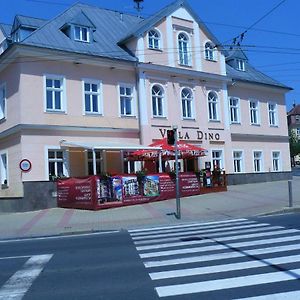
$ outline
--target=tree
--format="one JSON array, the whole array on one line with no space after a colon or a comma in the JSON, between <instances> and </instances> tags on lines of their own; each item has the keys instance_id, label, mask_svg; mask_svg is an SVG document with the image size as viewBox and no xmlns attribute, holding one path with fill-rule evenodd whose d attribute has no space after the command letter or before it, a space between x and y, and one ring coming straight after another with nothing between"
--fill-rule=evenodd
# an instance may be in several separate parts
<instances>
[{"instance_id":1,"label":"tree","mask_svg":"<svg viewBox=\"0 0 300 300\"><path fill-rule=\"evenodd\" d=\"M296 157L299 153L300 155L300 141L296 134L295 130L291 129L289 131L289 138L290 150L290 154L292 162L292 165L295 166L295 155Z\"/></svg>"}]
</instances>

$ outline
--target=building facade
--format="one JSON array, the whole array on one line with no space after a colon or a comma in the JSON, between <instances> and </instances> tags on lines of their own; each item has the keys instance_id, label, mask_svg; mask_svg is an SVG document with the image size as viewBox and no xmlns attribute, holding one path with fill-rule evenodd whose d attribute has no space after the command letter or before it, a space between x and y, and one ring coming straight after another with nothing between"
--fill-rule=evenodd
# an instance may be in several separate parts
<instances>
[{"instance_id":1,"label":"building facade","mask_svg":"<svg viewBox=\"0 0 300 300\"><path fill-rule=\"evenodd\" d=\"M293 143L294 144L298 143L299 146L295 150L296 153L299 148L300 150L300 105L298 104L299 105L294 104L292 109L288 112L287 117L288 126L289 132L290 137ZM291 160L291 164L294 165L300 165L300 154L294 155L292 154ZM292 152L294 151L291 148Z\"/></svg>"},{"instance_id":2,"label":"building facade","mask_svg":"<svg viewBox=\"0 0 300 300\"><path fill-rule=\"evenodd\" d=\"M16 15L13 25L1 25L0 86L0 174L1 181L0 210L23 210L55 205L55 182L50 181L61 176L83 176L105 172L115 173L133 172L141 167L139 162L134 164L124 161L125 154L133 150L145 148L154 141L166 137L167 130L177 126L178 138L207 149L209 154L186 167L202 169L206 161L225 170L228 175L229 184L285 179L290 177L290 165L285 95L291 89L251 67L246 55L239 47L227 50L223 48L216 38L193 11L185 0L177 0L147 19L82 4L75 4L55 18L49 21Z\"/></svg>"}]
</instances>

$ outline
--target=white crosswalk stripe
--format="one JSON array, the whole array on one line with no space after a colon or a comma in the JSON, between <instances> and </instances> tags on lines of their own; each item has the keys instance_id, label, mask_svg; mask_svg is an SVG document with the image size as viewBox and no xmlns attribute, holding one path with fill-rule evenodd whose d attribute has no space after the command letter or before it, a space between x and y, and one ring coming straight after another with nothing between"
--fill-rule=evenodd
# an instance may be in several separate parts
<instances>
[{"instance_id":1,"label":"white crosswalk stripe","mask_svg":"<svg viewBox=\"0 0 300 300\"><path fill-rule=\"evenodd\" d=\"M196 223L135 230L129 231L138 252L150 277L156 285L155 289L159 297L182 297L189 294L188 299L236 299L242 300L259 299L263 300L274 299L300 299L299 289L296 285L300 278L300 231L296 229L286 229L280 226L275 226L245 219L223 221L199 224ZM285 282L285 289L282 293L282 286ZM274 287L270 294L270 286ZM196 298L190 298L194 293ZM229 296L223 297L227 292Z\"/></svg>"}]
</instances>

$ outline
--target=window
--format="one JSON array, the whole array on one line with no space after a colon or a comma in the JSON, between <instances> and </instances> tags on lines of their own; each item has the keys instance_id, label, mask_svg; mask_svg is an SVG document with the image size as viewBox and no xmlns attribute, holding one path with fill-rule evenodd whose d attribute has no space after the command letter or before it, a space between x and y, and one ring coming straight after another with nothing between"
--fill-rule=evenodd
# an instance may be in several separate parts
<instances>
[{"instance_id":1,"label":"window","mask_svg":"<svg viewBox=\"0 0 300 300\"><path fill-rule=\"evenodd\" d=\"M180 33L178 36L178 40L179 58L179 64L188 66L191 65L190 59L189 46L189 40L187 35L183 33Z\"/></svg>"},{"instance_id":2,"label":"window","mask_svg":"<svg viewBox=\"0 0 300 300\"><path fill-rule=\"evenodd\" d=\"M243 170L243 152L241 151L233 151L233 159L234 169L234 173L241 173Z\"/></svg>"},{"instance_id":3,"label":"window","mask_svg":"<svg viewBox=\"0 0 300 300\"><path fill-rule=\"evenodd\" d=\"M156 117L163 117L164 115L164 93L163 89L159 86L158 85L154 85L152 88L152 108L153 116Z\"/></svg>"},{"instance_id":4,"label":"window","mask_svg":"<svg viewBox=\"0 0 300 300\"><path fill-rule=\"evenodd\" d=\"M129 86L121 86L119 87L120 97L120 102L121 116L133 116L133 88Z\"/></svg>"},{"instance_id":5,"label":"window","mask_svg":"<svg viewBox=\"0 0 300 300\"><path fill-rule=\"evenodd\" d=\"M148 33L148 45L150 49L159 49L161 48L160 41L160 35L158 31L154 30L150 30Z\"/></svg>"},{"instance_id":6,"label":"window","mask_svg":"<svg viewBox=\"0 0 300 300\"><path fill-rule=\"evenodd\" d=\"M216 93L214 92L209 92L208 95L208 106L209 120L212 121L218 121L218 98Z\"/></svg>"},{"instance_id":7,"label":"window","mask_svg":"<svg viewBox=\"0 0 300 300\"><path fill-rule=\"evenodd\" d=\"M61 177L66 176L67 173L66 170L64 162L64 158L63 151L61 150L48 149L48 163L49 175L49 179L53 179L53 177Z\"/></svg>"},{"instance_id":8,"label":"window","mask_svg":"<svg viewBox=\"0 0 300 300\"><path fill-rule=\"evenodd\" d=\"M271 126L275 126L279 125L277 123L277 107L276 103L268 103L269 122L269 125Z\"/></svg>"},{"instance_id":9,"label":"window","mask_svg":"<svg viewBox=\"0 0 300 300\"><path fill-rule=\"evenodd\" d=\"M252 100L249 102L250 112L250 121L252 125L258 125L259 123L259 114L258 105L258 101Z\"/></svg>"},{"instance_id":10,"label":"window","mask_svg":"<svg viewBox=\"0 0 300 300\"><path fill-rule=\"evenodd\" d=\"M300 128L296 128L296 134L299 139L300 137Z\"/></svg>"},{"instance_id":11,"label":"window","mask_svg":"<svg viewBox=\"0 0 300 300\"><path fill-rule=\"evenodd\" d=\"M193 95L191 90L187 88L184 88L181 93L182 111L182 117L185 118L192 118L192 107Z\"/></svg>"},{"instance_id":12,"label":"window","mask_svg":"<svg viewBox=\"0 0 300 300\"><path fill-rule=\"evenodd\" d=\"M239 99L237 98L230 98L229 102L230 108L230 119L231 123L240 123L239 110Z\"/></svg>"},{"instance_id":13,"label":"window","mask_svg":"<svg viewBox=\"0 0 300 300\"><path fill-rule=\"evenodd\" d=\"M237 62L237 69L240 71L245 71L245 61L240 59L238 59Z\"/></svg>"},{"instance_id":14,"label":"window","mask_svg":"<svg viewBox=\"0 0 300 300\"><path fill-rule=\"evenodd\" d=\"M1 185L8 185L8 170L7 153L2 153L4 152L0 153L0 177Z\"/></svg>"},{"instance_id":15,"label":"window","mask_svg":"<svg viewBox=\"0 0 300 300\"><path fill-rule=\"evenodd\" d=\"M87 153L88 157L88 175L94 175L93 168L93 151L89 150ZM96 160L96 174L101 174L101 151L99 150L95 150Z\"/></svg>"},{"instance_id":16,"label":"window","mask_svg":"<svg viewBox=\"0 0 300 300\"><path fill-rule=\"evenodd\" d=\"M74 29L74 34L75 32L74 36L75 40L84 42L88 42L90 41L89 34L89 28L80 26L75 26Z\"/></svg>"},{"instance_id":17,"label":"window","mask_svg":"<svg viewBox=\"0 0 300 300\"><path fill-rule=\"evenodd\" d=\"M214 46L211 42L207 42L205 45L205 59L208 60L215 60L214 53Z\"/></svg>"},{"instance_id":18,"label":"window","mask_svg":"<svg viewBox=\"0 0 300 300\"><path fill-rule=\"evenodd\" d=\"M296 115L295 118L297 124L300 123L300 115Z\"/></svg>"},{"instance_id":19,"label":"window","mask_svg":"<svg viewBox=\"0 0 300 300\"><path fill-rule=\"evenodd\" d=\"M262 152L260 151L254 151L253 154L254 171L255 172L262 172Z\"/></svg>"},{"instance_id":20,"label":"window","mask_svg":"<svg viewBox=\"0 0 300 300\"><path fill-rule=\"evenodd\" d=\"M102 113L100 105L100 82L92 81L84 81L84 101L85 113L88 114L100 114Z\"/></svg>"},{"instance_id":21,"label":"window","mask_svg":"<svg viewBox=\"0 0 300 300\"><path fill-rule=\"evenodd\" d=\"M212 168L217 167L221 169L223 168L223 165L222 150L212 150Z\"/></svg>"},{"instance_id":22,"label":"window","mask_svg":"<svg viewBox=\"0 0 300 300\"><path fill-rule=\"evenodd\" d=\"M49 111L64 111L64 79L60 77L47 77L46 80L46 110Z\"/></svg>"},{"instance_id":23,"label":"window","mask_svg":"<svg viewBox=\"0 0 300 300\"><path fill-rule=\"evenodd\" d=\"M280 152L278 151L273 151L272 154L272 171L280 171Z\"/></svg>"},{"instance_id":24,"label":"window","mask_svg":"<svg viewBox=\"0 0 300 300\"><path fill-rule=\"evenodd\" d=\"M6 118L6 89L5 84L2 84L0 87L0 120Z\"/></svg>"}]
</instances>

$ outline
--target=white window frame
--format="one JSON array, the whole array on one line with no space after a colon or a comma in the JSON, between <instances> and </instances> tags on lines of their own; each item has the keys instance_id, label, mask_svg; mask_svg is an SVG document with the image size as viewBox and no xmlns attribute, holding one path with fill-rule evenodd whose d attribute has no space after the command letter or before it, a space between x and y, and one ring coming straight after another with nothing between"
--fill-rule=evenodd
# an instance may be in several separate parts
<instances>
[{"instance_id":1,"label":"white window frame","mask_svg":"<svg viewBox=\"0 0 300 300\"><path fill-rule=\"evenodd\" d=\"M221 169L225 169L224 158L224 149L212 149L211 152L211 167L213 171L215 164L216 161L219 161L219 168ZM217 152L221 154L219 158L214 157L214 152Z\"/></svg>"},{"instance_id":2,"label":"white window frame","mask_svg":"<svg viewBox=\"0 0 300 300\"><path fill-rule=\"evenodd\" d=\"M6 180L6 186L9 186L9 175L8 158L8 151L6 150L2 151L0 151L0 184L3 185L5 184L4 181ZM6 163L6 165L4 165L3 161L3 157L5 157Z\"/></svg>"},{"instance_id":3,"label":"white window frame","mask_svg":"<svg viewBox=\"0 0 300 300\"><path fill-rule=\"evenodd\" d=\"M241 71L245 71L245 61L241 59L237 59L236 61L237 65L237 70Z\"/></svg>"},{"instance_id":4,"label":"white window frame","mask_svg":"<svg viewBox=\"0 0 300 300\"><path fill-rule=\"evenodd\" d=\"M50 173L49 166L49 151L62 151L63 153L63 160L62 158L63 166L63 172L64 176L68 177L69 176L68 159L69 159L68 155L66 151L57 146L51 146L47 145L49 146L45 146L45 176L46 180L49 180L49 175L50 177L49 171Z\"/></svg>"},{"instance_id":5,"label":"white window frame","mask_svg":"<svg viewBox=\"0 0 300 300\"><path fill-rule=\"evenodd\" d=\"M74 25L74 40L77 41L88 43L90 42L90 28L85 26ZM79 29L79 37L76 37L76 29ZM86 39L84 39L83 30L86 30Z\"/></svg>"},{"instance_id":6,"label":"white window frame","mask_svg":"<svg viewBox=\"0 0 300 300\"><path fill-rule=\"evenodd\" d=\"M240 98L234 97L230 97L229 100L229 111L230 123L233 124L239 124L241 123L240 118ZM236 100L237 101L237 105L233 106L231 102L232 100ZM235 116L235 118L232 117Z\"/></svg>"},{"instance_id":7,"label":"white window frame","mask_svg":"<svg viewBox=\"0 0 300 300\"><path fill-rule=\"evenodd\" d=\"M209 61L216 61L216 53L214 48L214 44L210 41L207 41L204 46L204 51L205 59Z\"/></svg>"},{"instance_id":8,"label":"white window frame","mask_svg":"<svg viewBox=\"0 0 300 300\"><path fill-rule=\"evenodd\" d=\"M192 66L192 65L191 50L190 52L191 47L190 42L191 44L191 40L188 33L186 32L179 32L177 36L178 55L178 64L182 66ZM182 35L186 37L186 40L180 39L179 40L180 35ZM187 45L186 46L186 49L184 49L183 44Z\"/></svg>"},{"instance_id":9,"label":"white window frame","mask_svg":"<svg viewBox=\"0 0 300 300\"><path fill-rule=\"evenodd\" d=\"M278 172L282 171L282 166L281 155L281 151L277 150L273 150L271 151L272 167L272 172ZM275 166L274 163L275 159L277 162L277 168L279 169L275 169L274 166ZM276 153L279 154L278 157L274 157L275 152Z\"/></svg>"},{"instance_id":10,"label":"white window frame","mask_svg":"<svg viewBox=\"0 0 300 300\"><path fill-rule=\"evenodd\" d=\"M164 87L160 84L159 84L156 83L151 85L151 101L152 117L155 118L163 118L166 116L165 111L165 91ZM155 101L156 110L158 113L158 102L161 102L161 106L162 112L161 114L155 113L157 114L154 114L153 103ZM155 94L157 95L153 95L153 89L154 87L158 87L162 93L161 95Z\"/></svg>"},{"instance_id":11,"label":"white window frame","mask_svg":"<svg viewBox=\"0 0 300 300\"><path fill-rule=\"evenodd\" d=\"M181 110L182 119L193 119L194 117L194 94L192 89L188 87L183 87L180 92L180 96ZM182 94L182 93L184 90L188 90L190 92L191 98L184 97L183 99ZM190 115L187 114L189 108L190 112ZM186 115L184 115L184 110L186 113Z\"/></svg>"},{"instance_id":12,"label":"white window frame","mask_svg":"<svg viewBox=\"0 0 300 300\"><path fill-rule=\"evenodd\" d=\"M260 173L264 172L264 162L263 151L261 150L253 150L252 154L253 162L253 169L254 173ZM258 160L255 156L255 153L259 153L261 154ZM257 166L256 161L259 161L259 164L260 170L257 169Z\"/></svg>"},{"instance_id":13,"label":"white window frame","mask_svg":"<svg viewBox=\"0 0 300 300\"><path fill-rule=\"evenodd\" d=\"M242 150L236 149L232 151L233 168L233 172L238 174L243 173L244 173L244 151ZM237 171L236 168L236 163L234 162L239 161L240 169L240 171ZM236 153L241 153L241 157L239 158L235 158L234 154Z\"/></svg>"},{"instance_id":14,"label":"white window frame","mask_svg":"<svg viewBox=\"0 0 300 300\"><path fill-rule=\"evenodd\" d=\"M207 94L208 115L209 122L210 121L220 121L219 116L219 97L217 92L216 91L210 90ZM210 99L209 96L211 93L215 95L215 97L216 101L213 101L211 97Z\"/></svg>"},{"instance_id":15,"label":"white window frame","mask_svg":"<svg viewBox=\"0 0 300 300\"><path fill-rule=\"evenodd\" d=\"M300 137L300 127L297 127L296 130L296 135L299 139Z\"/></svg>"},{"instance_id":16,"label":"white window frame","mask_svg":"<svg viewBox=\"0 0 300 300\"><path fill-rule=\"evenodd\" d=\"M152 50L161 50L162 48L162 38L161 40L162 35L160 31L156 28L152 28L154 29L149 30L147 35L148 39L148 48ZM150 36L151 31L152 32L153 32L158 36ZM157 47L156 45L155 41L156 43L157 41Z\"/></svg>"},{"instance_id":17,"label":"white window frame","mask_svg":"<svg viewBox=\"0 0 300 300\"><path fill-rule=\"evenodd\" d=\"M119 111L120 117L134 117L136 116L135 99L135 91L134 86L133 84L123 83L119 83L118 86L118 95ZM121 99L122 96L125 97L130 98L131 106L131 114L123 114L122 110ZM129 96L127 95L121 95L121 88L129 88L131 89L131 95Z\"/></svg>"},{"instance_id":18,"label":"white window frame","mask_svg":"<svg viewBox=\"0 0 300 300\"><path fill-rule=\"evenodd\" d=\"M276 102L269 102L267 103L268 107L268 114L269 126L272 127L278 127L278 106ZM270 109L270 105L274 106L274 108L272 109Z\"/></svg>"},{"instance_id":19,"label":"white window frame","mask_svg":"<svg viewBox=\"0 0 300 300\"><path fill-rule=\"evenodd\" d=\"M44 111L46 112L61 113L65 113L67 112L66 107L67 107L66 102L66 81L65 77L61 75L46 74L42 77L44 77ZM59 91L61 96L60 102L61 108L59 109L51 108L47 108L47 91L49 90L53 92L58 91ZM62 83L60 88L47 88L47 82L48 78L50 80L58 80ZM55 99L54 101L52 98L52 104L54 104Z\"/></svg>"},{"instance_id":20,"label":"white window frame","mask_svg":"<svg viewBox=\"0 0 300 300\"><path fill-rule=\"evenodd\" d=\"M250 124L253 125L260 125L260 105L259 101L254 99L250 99L248 104L249 106L249 110ZM256 103L256 107L255 108L251 107L251 103ZM253 122L254 119L253 116L256 115L256 121L258 122Z\"/></svg>"},{"instance_id":21,"label":"white window frame","mask_svg":"<svg viewBox=\"0 0 300 300\"><path fill-rule=\"evenodd\" d=\"M0 120L3 120L7 118L7 105L6 88L6 83L2 83L0 86Z\"/></svg>"},{"instance_id":22,"label":"white window frame","mask_svg":"<svg viewBox=\"0 0 300 300\"><path fill-rule=\"evenodd\" d=\"M83 97L82 95L83 103L83 114L86 115L103 115L103 108L102 89L102 81L93 79L85 78L83 78L82 81L82 91ZM93 111L93 109L90 110L92 111L87 111L86 107L86 103L85 98L86 94L90 96L90 104L92 109L93 96L97 96L97 101L98 111ZM85 91L85 84L88 84L93 85L91 84L97 85L97 92L89 91Z\"/></svg>"}]
</instances>

